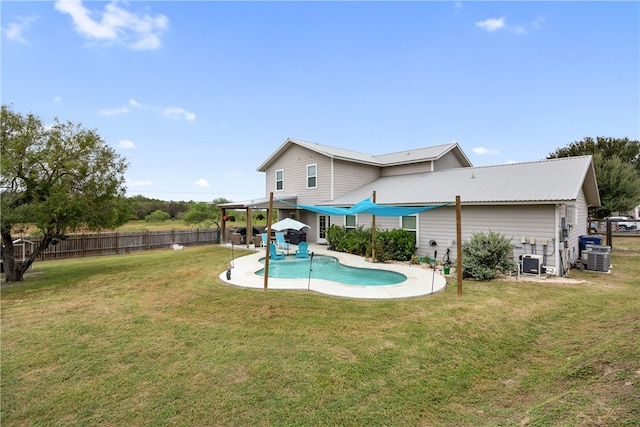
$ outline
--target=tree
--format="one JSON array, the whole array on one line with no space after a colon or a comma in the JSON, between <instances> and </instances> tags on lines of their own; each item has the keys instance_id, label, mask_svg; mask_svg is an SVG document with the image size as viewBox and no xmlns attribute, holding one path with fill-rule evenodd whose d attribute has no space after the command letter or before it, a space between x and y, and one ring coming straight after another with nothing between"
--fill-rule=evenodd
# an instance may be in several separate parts
<instances>
[{"instance_id":1,"label":"tree","mask_svg":"<svg viewBox=\"0 0 640 427\"><path fill-rule=\"evenodd\" d=\"M563 148L558 149L547 158L555 158L588 155L592 155L599 191L602 206L589 208L589 214L594 217L603 217L608 216L613 212L625 212L631 209L640 202L640 142L635 140L599 137L595 139L587 137L583 140L574 142Z\"/></svg>"},{"instance_id":2,"label":"tree","mask_svg":"<svg viewBox=\"0 0 640 427\"><path fill-rule=\"evenodd\" d=\"M221 219L221 209L217 206L220 204L229 203L230 201L224 198L216 198L211 204L203 202L199 203L193 203L189 206L189 210L184 214L183 219L187 224L196 224L210 222L216 224L217 229L221 229L219 223Z\"/></svg>"},{"instance_id":3,"label":"tree","mask_svg":"<svg viewBox=\"0 0 640 427\"><path fill-rule=\"evenodd\" d=\"M128 166L124 159L117 155L94 130L88 130L69 121L63 123L56 118L52 126L46 127L37 116L30 114L24 116L3 105L1 112L1 128L0 201L2 208L0 227L3 257L7 282L23 281L23 275L40 253L58 241L66 238L69 231L82 227L92 230L115 227L125 222L130 212L129 205L124 197L124 173ZM43 238L24 263L15 261L13 252L14 228L36 226Z\"/></svg>"}]
</instances>

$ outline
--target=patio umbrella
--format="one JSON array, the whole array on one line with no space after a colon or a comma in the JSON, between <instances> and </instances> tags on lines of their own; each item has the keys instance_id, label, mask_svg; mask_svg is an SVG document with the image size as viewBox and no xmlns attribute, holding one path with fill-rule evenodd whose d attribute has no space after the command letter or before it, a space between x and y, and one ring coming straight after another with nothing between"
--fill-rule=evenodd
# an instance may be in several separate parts
<instances>
[{"instance_id":1,"label":"patio umbrella","mask_svg":"<svg viewBox=\"0 0 640 427\"><path fill-rule=\"evenodd\" d=\"M280 231L287 230L287 229L300 230L303 228L309 228L311 227L301 222L291 218L286 218L271 225L272 230Z\"/></svg>"}]
</instances>

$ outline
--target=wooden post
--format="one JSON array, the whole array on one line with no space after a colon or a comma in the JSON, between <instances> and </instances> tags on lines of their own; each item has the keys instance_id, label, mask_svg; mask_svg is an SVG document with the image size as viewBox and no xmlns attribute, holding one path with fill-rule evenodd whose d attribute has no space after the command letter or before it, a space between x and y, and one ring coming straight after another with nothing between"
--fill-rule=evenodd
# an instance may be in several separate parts
<instances>
[{"instance_id":1,"label":"wooden post","mask_svg":"<svg viewBox=\"0 0 640 427\"><path fill-rule=\"evenodd\" d=\"M462 297L462 242L461 219L461 208L460 197L458 194L456 197L456 238L457 260L457 293L458 297Z\"/></svg>"},{"instance_id":2,"label":"wooden post","mask_svg":"<svg viewBox=\"0 0 640 427\"><path fill-rule=\"evenodd\" d=\"M247 207L246 210L246 230L245 241L247 249L251 248L250 247L250 243L253 239L252 226L252 218L251 207ZM251 239L248 237L251 236Z\"/></svg>"},{"instance_id":3,"label":"wooden post","mask_svg":"<svg viewBox=\"0 0 640 427\"><path fill-rule=\"evenodd\" d=\"M226 214L226 210L225 208L221 208L221 235L219 236L219 240L221 244L226 242L225 238L224 237L226 234L226 220L225 222L224 217Z\"/></svg>"},{"instance_id":4,"label":"wooden post","mask_svg":"<svg viewBox=\"0 0 640 427\"><path fill-rule=\"evenodd\" d=\"M264 278L264 290L266 291L268 288L268 275L269 271L270 251L271 219L271 215L273 207L273 192L270 192L270 196L269 207L267 215L267 242L265 242L266 248L266 252Z\"/></svg>"},{"instance_id":5,"label":"wooden post","mask_svg":"<svg viewBox=\"0 0 640 427\"><path fill-rule=\"evenodd\" d=\"M375 262L376 258L375 257L375 242L376 226L375 215L372 214L372 243L371 258L372 262ZM376 192L374 189L372 196L372 200L375 205L376 202Z\"/></svg>"}]
</instances>

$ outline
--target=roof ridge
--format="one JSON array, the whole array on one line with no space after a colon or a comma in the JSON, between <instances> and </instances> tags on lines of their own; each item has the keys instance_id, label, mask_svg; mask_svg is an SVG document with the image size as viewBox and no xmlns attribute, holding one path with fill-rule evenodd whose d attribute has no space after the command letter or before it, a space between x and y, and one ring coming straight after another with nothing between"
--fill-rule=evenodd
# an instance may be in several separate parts
<instances>
[{"instance_id":1,"label":"roof ridge","mask_svg":"<svg viewBox=\"0 0 640 427\"><path fill-rule=\"evenodd\" d=\"M443 144L428 146L416 148L406 149L396 151L388 153L373 155L373 157L389 156L391 155L403 153L409 151L416 151L421 150L432 149L440 147L451 146L459 143L456 141L452 142Z\"/></svg>"},{"instance_id":2,"label":"roof ridge","mask_svg":"<svg viewBox=\"0 0 640 427\"><path fill-rule=\"evenodd\" d=\"M579 156L572 156L556 158L536 160L520 162L516 162L479 166L465 167L457 168L453 168L430 172L435 173L444 172L462 169L467 170L488 169L493 168L515 166L521 165L542 163L547 162L566 161L572 159L576 159L591 158L591 155L583 155Z\"/></svg>"}]
</instances>

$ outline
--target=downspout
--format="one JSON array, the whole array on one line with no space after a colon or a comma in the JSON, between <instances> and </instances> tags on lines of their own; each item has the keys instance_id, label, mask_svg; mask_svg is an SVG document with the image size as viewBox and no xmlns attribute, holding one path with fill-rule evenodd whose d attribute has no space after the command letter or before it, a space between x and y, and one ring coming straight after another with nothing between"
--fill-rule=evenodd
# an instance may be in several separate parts
<instances>
[{"instance_id":1,"label":"downspout","mask_svg":"<svg viewBox=\"0 0 640 427\"><path fill-rule=\"evenodd\" d=\"M335 158L331 157L331 163L330 172L331 176L330 181L330 200L333 200L334 198L334 159Z\"/></svg>"},{"instance_id":2,"label":"downspout","mask_svg":"<svg viewBox=\"0 0 640 427\"><path fill-rule=\"evenodd\" d=\"M554 243L554 263L556 270L556 276L562 276L562 269L560 255L561 240L560 235L560 230L559 209L560 205L555 205L555 211L554 220L555 224L554 233L555 233L553 241Z\"/></svg>"}]
</instances>

